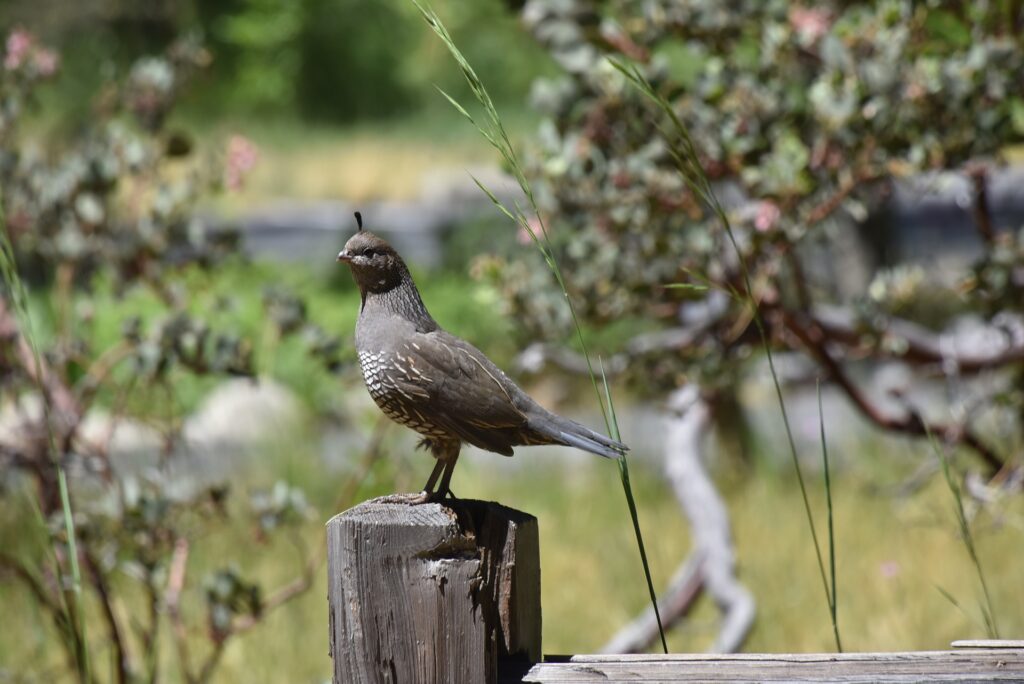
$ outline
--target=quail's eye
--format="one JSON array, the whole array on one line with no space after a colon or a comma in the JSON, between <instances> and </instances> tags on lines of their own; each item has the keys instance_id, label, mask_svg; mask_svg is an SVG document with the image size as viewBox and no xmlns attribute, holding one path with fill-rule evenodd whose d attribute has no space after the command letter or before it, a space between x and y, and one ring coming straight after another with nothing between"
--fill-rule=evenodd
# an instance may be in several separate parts
<instances>
[{"instance_id":1,"label":"quail's eye","mask_svg":"<svg viewBox=\"0 0 1024 684\"><path fill-rule=\"evenodd\" d=\"M362 255L363 256L367 258L372 258L376 255L376 251L372 248L368 248L363 250Z\"/></svg>"}]
</instances>

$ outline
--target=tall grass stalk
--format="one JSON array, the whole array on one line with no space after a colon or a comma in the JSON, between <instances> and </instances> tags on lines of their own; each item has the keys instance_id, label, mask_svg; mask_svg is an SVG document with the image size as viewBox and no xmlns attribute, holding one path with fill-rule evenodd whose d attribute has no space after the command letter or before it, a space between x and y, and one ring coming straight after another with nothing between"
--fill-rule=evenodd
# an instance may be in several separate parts
<instances>
[{"instance_id":1,"label":"tall grass stalk","mask_svg":"<svg viewBox=\"0 0 1024 684\"><path fill-rule=\"evenodd\" d=\"M816 382L817 400L819 413L820 435L823 462L824 480L826 498L830 583L830 596L829 607L836 647L838 652L843 652L837 619L837 596L836 567L833 512L830 467L822 403L820 379Z\"/></svg>"},{"instance_id":2,"label":"tall grass stalk","mask_svg":"<svg viewBox=\"0 0 1024 684\"><path fill-rule=\"evenodd\" d=\"M638 545L639 552L655 615L659 628L659 634L663 651L667 654L668 648L661 622L661 618L647 556L640 528L636 506L631 487L627 461L623 454L618 460L619 471L631 519ZM603 360L599 357L602 381L611 419L611 435L615 440L622 441L612 398L603 364Z\"/></svg>"},{"instance_id":3,"label":"tall grass stalk","mask_svg":"<svg viewBox=\"0 0 1024 684\"><path fill-rule=\"evenodd\" d=\"M946 485L950 492L954 503L953 507L958 527L959 536L975 569L982 592L982 603L980 607L984 624L988 637L992 639L999 639L999 632L988 587L983 569L965 511L961 489L953 476L948 457L937 441L934 434L925 427L929 443L939 460ZM958 607L959 606L946 591L941 592Z\"/></svg>"},{"instance_id":4,"label":"tall grass stalk","mask_svg":"<svg viewBox=\"0 0 1024 684\"><path fill-rule=\"evenodd\" d=\"M82 607L81 572L78 558L75 525L66 474L58 451L52 423L41 358L28 307L26 291L17 270L14 250L7 232L4 208L0 198L0 272L19 325L19 331L31 350L33 358L35 380L38 386L44 414L50 455L57 472L59 494L62 510L72 584L70 591L63 592L69 625L75 633L69 635L72 640L80 682L90 681L90 670L84 616Z\"/></svg>"},{"instance_id":5,"label":"tall grass stalk","mask_svg":"<svg viewBox=\"0 0 1024 684\"><path fill-rule=\"evenodd\" d=\"M723 228L736 255L746 292L743 298L750 306L752 319L757 329L765 351L779 406L816 556L823 588L829 608L832 614L832 595L803 475L781 387L775 366L774 358L764 325L746 261L735 237L730 220L701 165L697 151L687 127L680 119L669 102L653 87L636 66L612 59L611 64L668 116L673 128L672 132L658 128L664 139L685 183L713 212Z\"/></svg>"},{"instance_id":6,"label":"tall grass stalk","mask_svg":"<svg viewBox=\"0 0 1024 684\"><path fill-rule=\"evenodd\" d=\"M417 0L412 1L427 23L444 44L458 64L475 98L484 110L485 120L478 122L457 100L442 90L438 90L460 114L464 116L501 156L527 200L531 216L536 218L539 231L535 229L525 211L518 203L512 208L507 207L497 196L474 176L473 180L499 210L528 233L532 242L539 250L565 296L576 334L601 411L606 428L613 438L620 439L616 418L606 383L604 396L599 387L596 373L592 364L577 313L549 239L548 232L533 191L491 97L472 67L457 46L438 15L428 6ZM668 654L667 645L631 488L626 454L621 454L618 460L620 478L632 521L650 598L655 614L663 651Z\"/></svg>"}]
</instances>

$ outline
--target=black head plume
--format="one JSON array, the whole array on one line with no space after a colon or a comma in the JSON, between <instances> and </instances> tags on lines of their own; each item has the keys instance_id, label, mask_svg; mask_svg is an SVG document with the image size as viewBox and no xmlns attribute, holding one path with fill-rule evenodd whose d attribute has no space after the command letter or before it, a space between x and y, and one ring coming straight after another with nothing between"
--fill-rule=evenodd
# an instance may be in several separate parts
<instances>
[{"instance_id":1,"label":"black head plume","mask_svg":"<svg viewBox=\"0 0 1024 684\"><path fill-rule=\"evenodd\" d=\"M361 212L355 210L354 214L357 222L358 230L358 231L362 231L363 224L362 223L362 219Z\"/></svg>"}]
</instances>

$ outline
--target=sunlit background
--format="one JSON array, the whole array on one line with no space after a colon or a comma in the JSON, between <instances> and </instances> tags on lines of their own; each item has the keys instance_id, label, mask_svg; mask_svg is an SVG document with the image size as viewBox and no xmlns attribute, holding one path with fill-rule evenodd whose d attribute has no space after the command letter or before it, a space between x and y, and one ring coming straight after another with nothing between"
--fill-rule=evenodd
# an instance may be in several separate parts
<instances>
[{"instance_id":1,"label":"sunlit background","mask_svg":"<svg viewBox=\"0 0 1024 684\"><path fill-rule=\"evenodd\" d=\"M355 229L354 210L407 257L430 313L448 330L473 342L546 406L600 430L605 426L565 299L527 229L543 230L510 165L439 90L492 130L461 70L412 2L400 0L9 1L0 4L0 196L18 279L6 265L0 327L0 681L324 682L330 679L323 525L330 516L372 496L418 489L433 465L410 430L386 422L365 392L352 343L360 295L335 255ZM721 568L749 594L757 613L728 643L745 652L800 652L844 650L945 649L955 638L1019 637L1024 629L1022 454L1024 403L1024 204L1021 142L1024 137L1024 10L1009 0L952 10L897 0L721 9L716 2L528 0L431 3L491 95L537 202L593 360L607 367L656 589L662 592L707 543L736 559ZM537 516L541 528L544 653L596 653L647 606L649 596L616 464L565 448L519 448L513 460L469 448L451 483L458 496L494 500ZM672 652L703 651L720 641L729 603L707 588L674 617L667 636ZM696 164L680 173L672 156L687 150L671 120L606 58L634 62L690 130ZM680 462L706 476L725 504L729 534L720 537L678 479ZM764 346L772 347L821 556L819 561ZM708 175L738 244L703 200L698 168ZM503 215L476 183L527 214L521 225ZM68 556L69 503L79 563ZM831 506L826 497L823 440L828 446Z\"/></svg>"}]
</instances>

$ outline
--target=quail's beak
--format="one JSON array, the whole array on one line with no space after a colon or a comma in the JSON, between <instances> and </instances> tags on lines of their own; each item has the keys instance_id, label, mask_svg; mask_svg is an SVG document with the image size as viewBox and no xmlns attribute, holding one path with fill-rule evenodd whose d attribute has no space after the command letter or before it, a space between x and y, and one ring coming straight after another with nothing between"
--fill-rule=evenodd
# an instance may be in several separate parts
<instances>
[{"instance_id":1,"label":"quail's beak","mask_svg":"<svg viewBox=\"0 0 1024 684\"><path fill-rule=\"evenodd\" d=\"M345 250L342 250L337 257L337 262L351 262L353 256Z\"/></svg>"}]
</instances>

